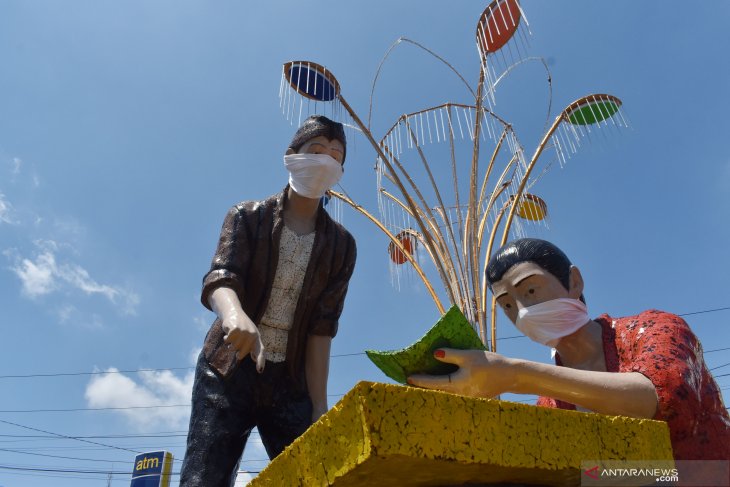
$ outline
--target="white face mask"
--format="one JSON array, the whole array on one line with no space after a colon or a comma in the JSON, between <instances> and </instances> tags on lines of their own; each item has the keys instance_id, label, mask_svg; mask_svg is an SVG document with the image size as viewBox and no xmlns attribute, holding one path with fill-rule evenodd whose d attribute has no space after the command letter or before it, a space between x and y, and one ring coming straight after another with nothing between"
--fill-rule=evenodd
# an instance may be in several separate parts
<instances>
[{"instance_id":1,"label":"white face mask","mask_svg":"<svg viewBox=\"0 0 730 487\"><path fill-rule=\"evenodd\" d=\"M560 339L575 332L590 321L585 304L579 300L567 298L560 298L533 305L519 310L515 325L519 330L534 341L552 347L556 346Z\"/></svg>"},{"instance_id":2,"label":"white face mask","mask_svg":"<svg viewBox=\"0 0 730 487\"><path fill-rule=\"evenodd\" d=\"M292 189L301 196L313 199L318 199L324 196L325 192L340 180L343 173L343 166L328 154L311 154L304 153L300 154L284 155L284 163L290 174L289 183Z\"/></svg>"}]
</instances>

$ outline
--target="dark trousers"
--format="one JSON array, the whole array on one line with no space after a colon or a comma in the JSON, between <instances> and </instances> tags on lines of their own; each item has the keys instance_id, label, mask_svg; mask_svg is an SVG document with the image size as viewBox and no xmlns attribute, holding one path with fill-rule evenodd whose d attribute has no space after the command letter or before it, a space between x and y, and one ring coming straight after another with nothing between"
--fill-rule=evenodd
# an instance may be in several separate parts
<instances>
[{"instance_id":1,"label":"dark trousers","mask_svg":"<svg viewBox=\"0 0 730 487\"><path fill-rule=\"evenodd\" d=\"M312 406L310 397L288 374L285 363L266 362L263 374L256 373L254 362L247 355L230 377L224 379L213 370L201 353L197 364L192 397L192 409L185 457L182 468L180 487L233 487L241 455L253 427L257 427L269 458L273 458L305 431L311 424Z\"/></svg>"}]
</instances>

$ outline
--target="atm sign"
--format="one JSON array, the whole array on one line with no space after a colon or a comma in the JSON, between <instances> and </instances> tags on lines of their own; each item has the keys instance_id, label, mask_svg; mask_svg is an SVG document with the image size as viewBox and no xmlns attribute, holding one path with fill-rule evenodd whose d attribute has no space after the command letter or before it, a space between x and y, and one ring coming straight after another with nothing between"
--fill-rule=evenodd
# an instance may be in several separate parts
<instances>
[{"instance_id":1,"label":"atm sign","mask_svg":"<svg viewBox=\"0 0 730 487\"><path fill-rule=\"evenodd\" d=\"M165 487L170 485L170 478L171 474L173 457L171 453L164 451L159 451L140 454L135 459L131 487Z\"/></svg>"},{"instance_id":2,"label":"atm sign","mask_svg":"<svg viewBox=\"0 0 730 487\"><path fill-rule=\"evenodd\" d=\"M163 469L164 457L166 452L162 451L152 452L138 455L135 459L135 465L133 473L133 477L155 474L161 474Z\"/></svg>"}]
</instances>

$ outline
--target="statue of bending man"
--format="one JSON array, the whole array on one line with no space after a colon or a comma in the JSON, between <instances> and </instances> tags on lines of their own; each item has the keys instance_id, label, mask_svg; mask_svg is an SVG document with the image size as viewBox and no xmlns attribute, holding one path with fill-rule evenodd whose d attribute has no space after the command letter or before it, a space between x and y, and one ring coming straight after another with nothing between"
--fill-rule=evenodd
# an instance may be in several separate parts
<instances>
[{"instance_id":1,"label":"statue of bending man","mask_svg":"<svg viewBox=\"0 0 730 487\"><path fill-rule=\"evenodd\" d=\"M584 281L578 268L552 243L536 239L520 239L507 244L495 252L488 264L486 278L499 306L520 331L532 340L554 348L556 365L552 365L507 357L495 353L473 350L438 349L434 353L436 359L460 366L458 371L447 376L414 375L407 380L413 385L480 397L493 397L505 392L540 395L537 405L661 420L668 422L675 460L730 460L730 420L718 387L704 362L701 344L683 319L673 314L651 309L631 317L613 318L606 314L594 319L589 317L583 295Z\"/></svg>"}]
</instances>

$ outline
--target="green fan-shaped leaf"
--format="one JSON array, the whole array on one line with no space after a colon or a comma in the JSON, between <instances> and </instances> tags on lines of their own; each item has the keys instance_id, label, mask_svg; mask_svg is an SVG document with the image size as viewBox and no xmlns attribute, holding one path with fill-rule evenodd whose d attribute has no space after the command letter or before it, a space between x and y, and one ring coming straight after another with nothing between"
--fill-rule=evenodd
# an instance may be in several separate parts
<instances>
[{"instance_id":1,"label":"green fan-shaped leaf","mask_svg":"<svg viewBox=\"0 0 730 487\"><path fill-rule=\"evenodd\" d=\"M474 329L457 306L452 306L422 338L413 344L401 350L385 351L366 350L366 354L372 362L394 381L405 384L407 377L413 374L424 373L435 375L442 375L454 372L458 367L454 365L440 362L433 357L433 351L438 348L475 349L486 350L485 346Z\"/></svg>"}]
</instances>

